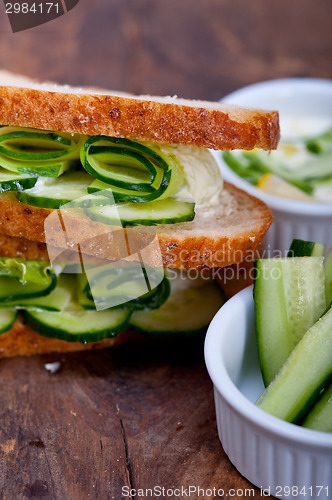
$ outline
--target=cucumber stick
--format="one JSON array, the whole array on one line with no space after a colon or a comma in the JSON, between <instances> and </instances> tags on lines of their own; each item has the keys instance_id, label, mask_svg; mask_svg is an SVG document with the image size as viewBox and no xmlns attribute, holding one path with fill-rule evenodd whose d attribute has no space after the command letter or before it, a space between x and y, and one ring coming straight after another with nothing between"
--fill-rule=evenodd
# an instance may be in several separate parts
<instances>
[{"instance_id":1,"label":"cucumber stick","mask_svg":"<svg viewBox=\"0 0 332 500\"><path fill-rule=\"evenodd\" d=\"M323 244L307 241L297 239L293 239L292 243L289 250L287 257L294 257L317 256L323 256L325 249L325 245Z\"/></svg>"},{"instance_id":2,"label":"cucumber stick","mask_svg":"<svg viewBox=\"0 0 332 500\"><path fill-rule=\"evenodd\" d=\"M331 309L312 326L294 348L292 352L274 379L259 398L256 404L265 411L284 420L291 422L297 422L308 410L318 396L322 388L327 384L332 377L332 307Z\"/></svg>"},{"instance_id":3,"label":"cucumber stick","mask_svg":"<svg viewBox=\"0 0 332 500\"><path fill-rule=\"evenodd\" d=\"M324 391L318 400L309 412L305 417L301 425L308 428L324 432L328 432L332 433L332 382L328 388Z\"/></svg>"},{"instance_id":4,"label":"cucumber stick","mask_svg":"<svg viewBox=\"0 0 332 500\"><path fill-rule=\"evenodd\" d=\"M263 379L266 386L271 382L297 343L308 329L316 322L326 309L326 300L324 290L324 276L323 257L295 257L291 258L269 259L256 261L255 266L256 273L254 289L254 297L256 313L256 322L258 349Z\"/></svg>"},{"instance_id":5,"label":"cucumber stick","mask_svg":"<svg viewBox=\"0 0 332 500\"><path fill-rule=\"evenodd\" d=\"M328 253L325 263L325 284L326 302L328 306L331 305L332 301L332 247L331 247Z\"/></svg>"}]
</instances>

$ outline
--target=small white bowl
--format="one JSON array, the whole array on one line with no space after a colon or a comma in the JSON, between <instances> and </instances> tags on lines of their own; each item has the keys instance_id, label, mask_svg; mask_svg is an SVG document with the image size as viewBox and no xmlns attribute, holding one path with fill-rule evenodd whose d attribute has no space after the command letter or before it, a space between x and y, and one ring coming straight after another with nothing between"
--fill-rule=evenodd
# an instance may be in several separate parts
<instances>
[{"instance_id":1,"label":"small white bowl","mask_svg":"<svg viewBox=\"0 0 332 500\"><path fill-rule=\"evenodd\" d=\"M305 78L293 78L268 81L248 86L232 93L223 98L221 102L237 104L243 106L279 110L280 120L281 136L291 120L295 120L300 128L302 123L306 126L311 123L314 129L313 133L320 133L332 124L332 80ZM219 152L214 153L221 168L224 178L244 190L264 201L272 209L275 219L265 239L265 248L272 251L278 250L283 253L287 252L293 238L301 239L324 243L328 246L332 246L332 203L307 202L285 199L265 193L236 175L223 161Z\"/></svg>"},{"instance_id":2,"label":"small white bowl","mask_svg":"<svg viewBox=\"0 0 332 500\"><path fill-rule=\"evenodd\" d=\"M219 437L223 447L230 460L242 475L255 485L278 498L288 499L292 498L311 499L316 498L320 500L331 498L332 492L332 434L307 429L281 420L263 411L254 404L264 388L259 365L255 334L255 317L252 287L248 287L229 300L216 315L210 325L205 342L205 360L208 371L214 385L215 404Z\"/></svg>"}]
</instances>

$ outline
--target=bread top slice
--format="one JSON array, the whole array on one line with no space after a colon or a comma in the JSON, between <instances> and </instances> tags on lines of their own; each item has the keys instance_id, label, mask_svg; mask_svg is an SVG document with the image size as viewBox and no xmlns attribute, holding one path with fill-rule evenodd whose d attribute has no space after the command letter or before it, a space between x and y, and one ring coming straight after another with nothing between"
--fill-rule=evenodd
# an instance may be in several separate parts
<instances>
[{"instance_id":1,"label":"bread top slice","mask_svg":"<svg viewBox=\"0 0 332 500\"><path fill-rule=\"evenodd\" d=\"M164 266L170 268L197 269L204 266L213 267L222 267L253 258L260 246L264 236L273 221L271 210L262 202L237 188L225 182L225 186L220 195L220 203L209 211L198 207L194 221L153 227L141 227L125 230L131 246L130 250L132 254L148 245L153 238L157 236ZM57 215L58 211L30 206L17 201L14 196L3 194L0 198L0 255L16 256L19 252L21 257L48 259L44 227L45 221L50 214ZM75 214L66 218L66 241L64 245L63 231L56 228L56 224L49 226L47 242L50 248L61 248L74 249L79 241L82 253L112 260L123 258L123 230L114 231L112 227L92 221L86 217L76 217ZM159 265L158 255L150 254L151 264Z\"/></svg>"},{"instance_id":2,"label":"bread top slice","mask_svg":"<svg viewBox=\"0 0 332 500\"><path fill-rule=\"evenodd\" d=\"M205 101L195 101L170 97L135 96L128 94L95 89L85 89L49 83L41 83L0 70L0 125L10 125L90 135L102 135L163 143L183 144L219 150L246 149L259 148L269 150L276 148L280 137L278 112L246 108Z\"/></svg>"}]
</instances>

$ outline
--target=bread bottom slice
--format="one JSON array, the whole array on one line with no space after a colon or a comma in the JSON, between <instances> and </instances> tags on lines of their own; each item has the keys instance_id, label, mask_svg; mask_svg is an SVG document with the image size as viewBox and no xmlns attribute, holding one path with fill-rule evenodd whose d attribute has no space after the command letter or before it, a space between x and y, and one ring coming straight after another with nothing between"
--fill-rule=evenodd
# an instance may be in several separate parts
<instances>
[{"instance_id":1,"label":"bread bottom slice","mask_svg":"<svg viewBox=\"0 0 332 500\"><path fill-rule=\"evenodd\" d=\"M45 337L39 334L27 325L23 324L22 320L20 317L10 330L0 335L0 358L20 356L30 356L39 354L60 353L93 350L99 350L104 349L125 343L131 341L141 341L147 338L141 333L129 328L112 338L104 339L97 342L93 342L85 344L78 342L69 342L53 338Z\"/></svg>"},{"instance_id":2,"label":"bread bottom slice","mask_svg":"<svg viewBox=\"0 0 332 500\"><path fill-rule=\"evenodd\" d=\"M208 209L197 208L194 221L151 227L141 227L126 230L130 237L132 254L143 248L157 235L164 266L169 268L198 269L204 267L222 267L242 262L256 252L273 220L272 212L267 205L243 191L225 182L225 187L220 196L219 204ZM9 196L5 194L0 196L0 247L1 255L48 259L44 226L46 218L52 214L47 240L49 247L60 248L64 246L64 233L61 225L56 223L58 220L57 211L30 206L17 201L13 195ZM74 249L79 241L82 253L112 260L123 258L123 231L114 231L104 224L93 222L89 218L70 214L66 219L66 248Z\"/></svg>"}]
</instances>

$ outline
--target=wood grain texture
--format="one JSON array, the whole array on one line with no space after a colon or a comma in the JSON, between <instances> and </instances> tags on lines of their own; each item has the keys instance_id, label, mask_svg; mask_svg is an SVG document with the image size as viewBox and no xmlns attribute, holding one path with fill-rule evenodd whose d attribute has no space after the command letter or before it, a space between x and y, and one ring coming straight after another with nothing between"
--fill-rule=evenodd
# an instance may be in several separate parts
<instances>
[{"instance_id":1,"label":"wood grain texture","mask_svg":"<svg viewBox=\"0 0 332 500\"><path fill-rule=\"evenodd\" d=\"M127 498L126 491L133 489L161 487L168 488L196 486L203 488L253 488L237 472L226 459L217 436L211 385L204 366L202 338L189 341L149 342L116 347L98 354L90 353L44 356L29 358L15 358L1 361L0 460L0 499L40 498L73 500ZM43 365L51 361L60 361L61 369L54 374L50 374ZM145 498L138 495L132 498Z\"/></svg>"},{"instance_id":2,"label":"wood grain texture","mask_svg":"<svg viewBox=\"0 0 332 500\"><path fill-rule=\"evenodd\" d=\"M100 353L88 353L1 360L0 415L0 499L11 500L36 498L61 500L106 499L123 499L121 487L148 488L156 485L174 487L196 484L202 487L253 488L230 464L221 447L216 432L212 386L204 366L201 342L182 342L128 344ZM138 93L179 95L186 98L217 99L241 86L265 79L296 76L332 78L331 54L332 42L331 18L332 4L329 0L290 2L286 0L166 0L80 0L79 4L66 15L45 25L13 35L1 1L0 8L0 67L29 76L78 85L93 85ZM44 363L51 360L61 360L61 370L53 375L45 370ZM143 500L143 496L136 495L135 500Z\"/></svg>"},{"instance_id":3,"label":"wood grain texture","mask_svg":"<svg viewBox=\"0 0 332 500\"><path fill-rule=\"evenodd\" d=\"M301 5L287 0L256 0L252 2L240 0L106 0L80 0L79 4L64 16L39 27L12 35L2 2L0 6L0 67L25 74L43 80L48 79L75 85L98 85L104 88L156 95L176 95L189 98L218 99L227 93L246 84L271 78L298 76L331 77L330 59L332 44L331 20L332 6L330 0L319 0L315 6L311 0L301 0Z\"/></svg>"}]
</instances>

